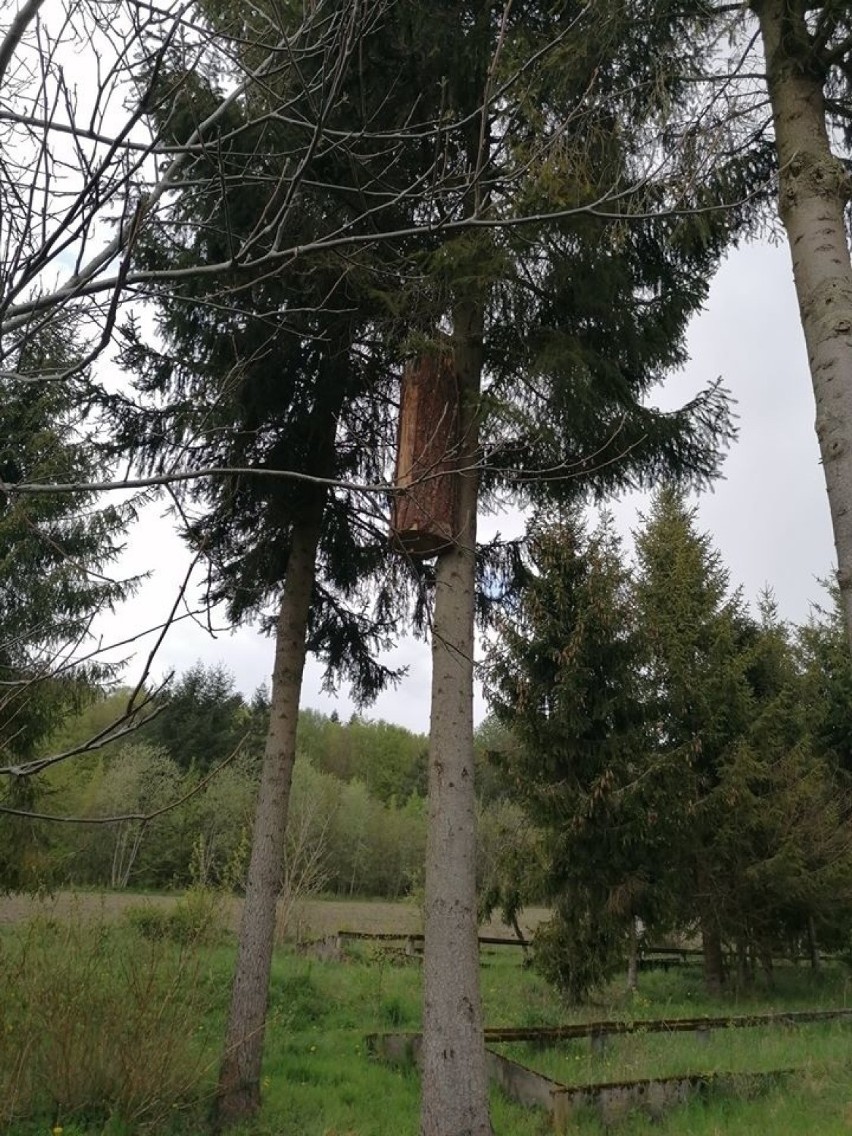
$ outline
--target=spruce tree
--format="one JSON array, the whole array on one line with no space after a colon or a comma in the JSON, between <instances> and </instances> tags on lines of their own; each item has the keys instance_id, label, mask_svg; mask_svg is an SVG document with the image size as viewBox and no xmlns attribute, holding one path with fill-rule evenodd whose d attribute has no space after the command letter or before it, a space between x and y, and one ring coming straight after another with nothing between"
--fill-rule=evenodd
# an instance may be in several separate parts
<instances>
[{"instance_id":1,"label":"spruce tree","mask_svg":"<svg viewBox=\"0 0 852 1136\"><path fill-rule=\"evenodd\" d=\"M849 941L852 913L848 890L852 872L849 861L852 844L850 821L852 816L852 672L844 613L836 584L829 590L830 604L815 607L808 622L797 630L794 647L800 680L797 690L798 703L803 714L806 738L816 764L822 766L821 786L828 786L828 793L817 790L811 803L810 815L818 809L820 839L815 844L822 847L831 840L832 818L836 818L834 853L824 863L838 873L830 873L826 890L820 888L805 909L805 933L813 963L817 960L817 942L836 949ZM825 804L820 813L820 798Z\"/></svg>"},{"instance_id":2,"label":"spruce tree","mask_svg":"<svg viewBox=\"0 0 852 1136\"><path fill-rule=\"evenodd\" d=\"M673 131L707 164L738 150L754 176L746 196L757 232L780 221L787 236L816 409L816 429L832 521L847 639L852 646L852 513L849 496L852 483L852 401L844 378L852 369L852 269L848 237L852 143L852 68L849 55L852 15L844 0L754 0L738 6L723 2L673 3L669 0L650 0L635 7L637 28L666 28L666 35L680 40L683 59L682 73L691 81L671 93L679 105L680 126Z\"/></svg>"},{"instance_id":3,"label":"spruce tree","mask_svg":"<svg viewBox=\"0 0 852 1136\"><path fill-rule=\"evenodd\" d=\"M437 35L447 35L441 55L455 64L446 84L449 115L459 121L454 157L462 191L452 217L475 210L495 226L444 243L426 262L440 287L460 381L463 424L457 546L438 556L435 573L429 844L427 850L423 1113L422 1132L489 1132L484 1087L484 1055L479 1026L473 881L474 767L470 705L476 563L475 522L479 494L511 492L515 499L545 503L652 481L664 471L700 480L715 474L720 443L729 430L724 397L712 390L678 415L659 415L647 406L644 395L669 367L682 360L683 331L722 249L741 223L737 211L696 218L680 208L693 203L687 178L651 178L642 158L657 112L646 92L665 90L665 41L653 56L640 46L629 13L619 9L560 10L559 20L534 5L513 6L502 25L478 5L471 5L458 29L456 7L449 36L443 5L431 17ZM526 58L537 62L507 82L494 106L482 101L491 79ZM740 184L744 172L734 160L701 200ZM513 219L560 209L566 217L514 226ZM600 202L616 199L616 223ZM678 200L678 215L662 216Z\"/></svg>"},{"instance_id":4,"label":"spruce tree","mask_svg":"<svg viewBox=\"0 0 852 1136\"><path fill-rule=\"evenodd\" d=\"M800 632L798 647L768 593L761 598L756 618L730 590L727 571L681 497L670 489L657 495L644 528L637 534L638 570L634 580L607 530L586 539L577 524L552 526L539 534L530 574L490 659L489 681L492 704L514 739L495 753L505 781L537 827L544 856L541 879L556 915L537 935L537 962L574 999L604 979L631 944L635 916L651 930L702 928L709 989L718 992L724 976L723 947L736 959L738 982L751 983L757 960L770 979L773 956L808 951L817 966L819 943L838 944L849 927L852 842L848 823L852 807L848 777L828 746L825 725L833 720L823 635L845 648L841 619L832 628L813 624ZM510 912L530 897L509 889Z\"/></svg>"},{"instance_id":5,"label":"spruce tree","mask_svg":"<svg viewBox=\"0 0 852 1136\"><path fill-rule=\"evenodd\" d=\"M0 403L0 480L9 487L0 494L0 761L6 778L0 802L26 811L35 807L39 793L29 763L65 716L93 696L97 684L109 678L114 669L91 656L95 647L89 636L92 620L113 607L132 590L132 582L110 576L130 513L124 509L99 504L94 494L15 494L17 482L88 482L102 475L103 469L86 434L89 427L77 406L80 382L57 382L51 378L85 354L66 329L56 328L30 337L26 345L6 356ZM47 835L35 822L13 817L5 819L0 885L14 888L48 878Z\"/></svg>"},{"instance_id":6,"label":"spruce tree","mask_svg":"<svg viewBox=\"0 0 852 1136\"><path fill-rule=\"evenodd\" d=\"M830 939L836 929L848 925L852 907L852 842L848 822L852 809L849 781L820 748L810 726L827 705L808 698L808 677L793 643L791 631L779 618L772 597L763 596L748 652L748 671L753 707L749 729L724 772L724 799L736 818L738 836L729 873L729 940L737 944L740 961L748 950L759 955L765 966L773 954L806 951L816 961L818 940Z\"/></svg>"},{"instance_id":7,"label":"spruce tree","mask_svg":"<svg viewBox=\"0 0 852 1136\"><path fill-rule=\"evenodd\" d=\"M517 612L500 624L498 642L488 658L489 701L500 721L510 730L512 742L496 756L506 785L542 833L544 896L555 914L535 935L536 961L547 976L575 1003L603 981L625 955L638 916L649 930L664 928L673 868L667 857L673 773L671 767L647 761L654 722L648 716L642 683L643 643L635 608L631 576L609 522L588 536L578 518L539 531L532 545L530 575L521 593Z\"/></svg>"},{"instance_id":8,"label":"spruce tree","mask_svg":"<svg viewBox=\"0 0 852 1136\"><path fill-rule=\"evenodd\" d=\"M744 607L739 593L729 591L729 576L708 536L696 530L694 509L688 508L681 495L668 487L656 495L645 523L636 536L638 613L648 642L644 676L649 710L659 724L654 754L679 765L682 838L671 850L685 881L681 894L689 906L680 917L697 916L703 937L706 982L710 991L718 992L723 982L722 934L726 867L722 835L730 833L723 795L718 792L722 769L748 726L751 704L744 639Z\"/></svg>"},{"instance_id":9,"label":"spruce tree","mask_svg":"<svg viewBox=\"0 0 852 1136\"><path fill-rule=\"evenodd\" d=\"M192 769L206 773L233 754L245 741L250 729L250 712L239 692L234 689L234 677L221 665L208 667L199 662L181 675L179 679L156 700L158 712L140 733L141 739L152 746L165 749L183 772Z\"/></svg>"},{"instance_id":10,"label":"spruce tree","mask_svg":"<svg viewBox=\"0 0 852 1136\"><path fill-rule=\"evenodd\" d=\"M74 667L75 654L83 653L92 616L111 607L127 594L130 583L109 578L110 567L120 551L128 513L116 507L101 507L93 494L16 494L13 486L19 482L95 481L104 471L87 436L91 428L78 410L76 384L53 382L50 377L84 352L65 331L44 332L7 360L0 416L0 480L10 487L0 495L0 648L3 669L2 724L0 731L6 764L27 759L74 699L74 679L95 681L109 672L103 666ZM51 681L54 673L67 675L68 681Z\"/></svg>"},{"instance_id":11,"label":"spruce tree","mask_svg":"<svg viewBox=\"0 0 852 1136\"><path fill-rule=\"evenodd\" d=\"M329 683L349 679L364 700L372 697L394 675L374 657L405 615L408 569L388 556L383 500L365 507L347 483L382 481L394 430L386 407L395 373L393 321L389 326L390 355L375 329L387 315L381 272L367 259L331 253L302 257L282 273L255 272L237 264L230 279L189 278L180 288L165 284L156 300L162 346L152 347L134 324L128 328L124 364L137 375L138 402L114 398L110 408L118 425L117 444L150 470L220 468L179 493L183 536L209 559L213 598L225 601L234 621L259 616L276 637L270 713L231 1002L215 1111L221 1127L256 1112L260 1101L260 1073L277 896L280 891L303 665L308 651L325 660ZM317 225L333 222L345 228L363 213L363 197L352 184L351 165L369 182L379 158L353 159L351 150L322 142L308 155L298 210L284 210L278 226L263 228L270 207L269 183L301 146L330 64L320 48L305 58L298 73L284 72L268 85L252 87L221 121L221 144L193 164L168 226L140 245L139 260L154 269L227 257L232 242L253 242L258 255L281 240L310 243ZM166 127L180 143L198 117L222 99L214 82L176 70L163 78ZM333 105L323 129L357 129L360 114L374 114L370 99L385 102L384 90ZM230 6L209 6L213 19L241 18ZM288 471L289 477L262 476L265 472Z\"/></svg>"},{"instance_id":12,"label":"spruce tree","mask_svg":"<svg viewBox=\"0 0 852 1136\"><path fill-rule=\"evenodd\" d=\"M778 212L787 234L816 405L816 427L828 495L838 561L838 578L846 620L847 638L852 647L852 511L849 492L852 481L852 402L845 379L852 368L852 268L848 237L848 208L852 193L849 165L852 123L849 50L852 22L848 5L835 0L817 4L791 3L786 0L754 0L750 7L757 17L766 63L766 86L771 104L778 171Z\"/></svg>"},{"instance_id":13,"label":"spruce tree","mask_svg":"<svg viewBox=\"0 0 852 1136\"><path fill-rule=\"evenodd\" d=\"M808 729L820 754L826 758L834 768L848 776L852 774L852 664L845 632L844 612L836 583L828 587L828 602L814 605L809 620L798 630L796 647L804 682L803 704L806 711Z\"/></svg>"}]
</instances>

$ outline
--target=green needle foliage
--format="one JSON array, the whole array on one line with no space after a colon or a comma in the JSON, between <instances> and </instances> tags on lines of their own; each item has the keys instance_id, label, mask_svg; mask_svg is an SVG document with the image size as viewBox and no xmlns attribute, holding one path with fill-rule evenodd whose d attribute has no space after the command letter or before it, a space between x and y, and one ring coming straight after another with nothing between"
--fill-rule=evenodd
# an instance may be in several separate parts
<instances>
[{"instance_id":1,"label":"green needle foliage","mask_svg":"<svg viewBox=\"0 0 852 1136\"><path fill-rule=\"evenodd\" d=\"M809 919L835 905L842 924L849 894L841 879L849 864L848 794L812 744L804 711L802 679L787 631L765 596L757 620L748 613L738 592L730 593L728 574L707 536L696 532L695 515L678 495L666 490L657 496L643 531L637 535L637 600L647 642L647 697L660 726L653 750L679 765L680 782L673 806L683 819L669 851L683 874L678 903L681 926L695 920L703 932L707 983L714 988L724 981L722 943L735 953L743 981L756 956L765 962L780 945L806 941Z\"/></svg>"},{"instance_id":2,"label":"green needle foliage","mask_svg":"<svg viewBox=\"0 0 852 1136\"><path fill-rule=\"evenodd\" d=\"M749 613L708 537L696 530L695 513L672 488L659 492L636 539L636 568L631 570L607 525L589 538L575 519L537 532L527 582L488 662L488 685L492 708L511 736L494 755L506 783L538 829L545 855L541 876L525 890L507 882L495 890L510 915L541 888L556 914L536 937L540 966L574 999L600 983L625 954L629 930L638 915L652 937L671 929L704 936L706 982L712 992L728 979L745 984L778 953L809 954L816 966L818 944L838 946L846 940L852 908L852 840L849 826L852 804L848 775L831 747L832 693L845 690L846 668L841 623L811 624L796 639L778 617L770 596L762 597L757 618ZM504 855L504 876L513 864L511 848Z\"/></svg>"},{"instance_id":3,"label":"green needle foliage","mask_svg":"<svg viewBox=\"0 0 852 1136\"><path fill-rule=\"evenodd\" d=\"M153 347L136 323L126 327L122 364L135 375L136 399L110 400L118 445L150 470L217 468L236 471L207 476L181 491L180 526L188 542L210 560L211 599L225 601L234 621L260 616L266 621L286 577L294 526L322 517L308 635L308 649L327 662L330 683L344 676L368 700L394 675L374 659L406 614L405 568L387 557L386 500L322 482L382 482L395 440L391 392L397 376L394 322L385 320L385 269L358 251L307 253L281 269L234 262L234 272L212 278L192 274L155 292L160 347ZM253 87L220 118L218 143L188 166L171 219L140 246L137 259L146 267L162 270L227 261L234 248L250 245L252 263L282 244L308 244L327 227L356 232L367 205L358 178L370 181L387 155L357 154L324 140L311 150L305 133L326 91L328 48L321 39L298 67ZM157 112L164 132L178 143L224 99L216 80L187 73L179 58L162 78ZM341 93L322 126L329 131L358 130L375 109ZM292 153L305 154L297 208L287 206L286 173ZM210 4L211 18L231 30L236 10ZM244 47L246 66L254 60L250 37ZM286 471L290 476L263 476L263 471Z\"/></svg>"},{"instance_id":4,"label":"green needle foliage","mask_svg":"<svg viewBox=\"0 0 852 1136\"><path fill-rule=\"evenodd\" d=\"M268 712L268 705L259 707L256 716L246 705L240 693L235 690L233 677L221 665L208 668L199 662L182 675L172 688L158 699L159 712L140 734L144 741L168 750L182 770L194 769L205 774L251 740L256 740L258 729L256 717L262 720Z\"/></svg>"},{"instance_id":5,"label":"green needle foliage","mask_svg":"<svg viewBox=\"0 0 852 1136\"><path fill-rule=\"evenodd\" d=\"M131 592L133 583L110 575L131 510L98 504L94 494L69 495L59 492L34 496L0 492L0 765L20 768L64 717L93 696L95 684L110 677L111 669L95 659L80 663L95 646L88 636L92 620ZM71 366L84 352L64 330L43 332L7 360L0 401L0 480L9 484L87 482L96 479L104 472L87 438L87 426L76 407L81 379L44 379ZM20 887L39 878L45 865L48 840L27 820L4 817L0 839L0 887ZM6 776L0 791L0 803L25 810L34 808L40 791L28 778Z\"/></svg>"},{"instance_id":6,"label":"green needle foliage","mask_svg":"<svg viewBox=\"0 0 852 1136\"><path fill-rule=\"evenodd\" d=\"M234 249L251 248L224 276L189 275L158 290L160 353L131 326L124 364L138 375L139 405L113 404L123 426L117 443L156 470L208 466L276 468L346 480L382 481L394 443L395 383L402 355L434 344L456 299L472 288L486 303L483 481L485 491L537 501L654 482L661 474L711 479L731 428L724 392L712 387L678 414L660 414L647 405L648 390L682 360L685 325L703 300L716 262L748 219L739 201L757 176L758 158L733 154L702 181L684 139L665 136L666 109L680 80L677 40L655 16L656 51L649 53L627 6L569 5L557 15L535 3L511 7L501 27L479 4L433 6L429 13L396 3L356 30L358 66L344 67L333 99L321 41L300 66L250 88L220 119L218 139L188 165L171 223L149 237L138 254L143 266L163 270L226 261ZM370 694L390 676L371 664L369 647L385 642L405 607L400 568L370 609L363 582L394 571L384 553L384 502L339 490L327 494L309 646ZM316 487L239 474L206 479L187 495L186 537L211 557L215 597L226 599L235 619L265 612L286 571L291 523L318 495ZM215 77L189 74L178 59L161 81L157 113L166 134L179 143L223 98ZM240 41L243 65L257 64L261 49L256 16L228 3L208 4L210 22ZM277 246L306 245L330 229L355 236L375 235L375 247L305 252L274 272L261 260ZM447 235L440 226L465 220L475 204L494 227ZM301 152L306 163L295 208L289 204L287 172ZM481 558L481 577L515 564L494 550ZM266 14L285 31L297 15L279 8ZM338 420L332 452L321 442ZM422 224L422 233L390 236Z\"/></svg>"},{"instance_id":7,"label":"green needle foliage","mask_svg":"<svg viewBox=\"0 0 852 1136\"><path fill-rule=\"evenodd\" d=\"M729 576L707 535L696 532L694 513L677 493L668 488L658 494L636 542L637 565L636 600L646 642L645 697L658 726L653 750L679 769L677 840L669 848L695 897L690 903L690 916L698 909L707 948L708 940L718 944L719 928L716 888L723 871L717 871L721 832L727 831L724 793L719 791L722 769L736 750L751 720L752 703L748 675L746 611L739 592L729 596Z\"/></svg>"},{"instance_id":8,"label":"green needle foliage","mask_svg":"<svg viewBox=\"0 0 852 1136\"><path fill-rule=\"evenodd\" d=\"M357 69L338 68L325 40L268 84L252 87L221 116L219 137L188 166L176 200L174 222L140 249L142 261L155 270L231 260L233 273L210 284L203 271L164 286L157 298L164 353L156 354L131 327L124 363L139 375L139 396L160 409L118 407L127 424L121 443L159 470L184 465L290 470L318 480L379 481L386 472L394 425L394 382L403 352L441 346L463 312L470 328L485 327L483 356L471 340L476 372L463 411L482 433L485 488L539 501L648 482L661 472L699 482L712 476L731 429L723 392L712 389L678 415L650 411L644 397L665 370L681 360L685 324L705 294L708 275L741 222L736 212L701 213L695 171L675 158L662 178L643 155L659 126L663 100L652 94L660 66L634 39L619 39L631 25L630 11L611 12L601 41L598 6L553 12L534 3L508 7L501 23L489 5L434 6L428 13L392 4L375 24L357 27ZM212 560L213 591L237 618L261 613L284 584L298 537L320 532L306 646L368 698L391 676L373 660L410 605L407 566L388 558L361 497L345 486L267 479L236 471L204 479L181 497L185 535ZM222 100L215 81L189 76L178 60L156 114L178 144ZM375 239L370 252L317 250L314 238L330 230ZM294 245L306 250L275 273L263 254ZM231 5L210 5L211 19L241 24ZM294 24L293 12L269 8L285 32ZM303 169L293 209L292 155ZM333 29L349 9L331 5L328 27ZM239 1074L256 1097L256 1074ZM658 223L676 209L683 222ZM483 574L501 565L483 558Z\"/></svg>"},{"instance_id":9,"label":"green needle foliage","mask_svg":"<svg viewBox=\"0 0 852 1136\"><path fill-rule=\"evenodd\" d=\"M530 572L516 616L502 626L500 639L489 660L487 685L492 709L515 740L497 756L509 787L542 832L546 858L544 896L555 912L552 921L536 935L536 955L546 974L575 1002L603 981L622 957L627 929L637 915L659 930L669 881L665 858L668 823L663 805L670 773L665 765L648 766L645 759L653 726L642 692L643 644L637 619L630 575L622 563L619 543L607 523L589 537L577 518L538 532L532 546ZM515 904L520 907L526 897L515 892Z\"/></svg>"},{"instance_id":10,"label":"green needle foliage","mask_svg":"<svg viewBox=\"0 0 852 1136\"><path fill-rule=\"evenodd\" d=\"M26 758L63 712L62 683L46 683L84 637L94 614L111 607L126 594L129 585L109 578L109 565L117 557L127 514L114 507L98 507L93 494L68 495L60 492L35 496L0 493L0 663L5 691L0 699L0 741L6 758ZM68 365L75 347L59 334L44 336L39 346L31 346L13 362L14 376L6 376L0 408L0 480L13 485L18 482L62 483L94 481L102 472L73 406L74 394L68 383L45 381L40 376ZM35 680L32 690L9 693L10 683ZM39 697L40 680L52 688L52 696ZM80 669L64 668L69 675L84 676ZM64 685L70 697L73 682ZM86 672L95 678L97 669Z\"/></svg>"},{"instance_id":11,"label":"green needle foliage","mask_svg":"<svg viewBox=\"0 0 852 1136\"><path fill-rule=\"evenodd\" d=\"M799 631L797 642L800 664L805 674L806 688L804 707L808 717L809 729L819 750L836 769L852 775L852 663L845 634L838 590L835 585L829 585L830 607L814 606L811 619Z\"/></svg>"}]
</instances>

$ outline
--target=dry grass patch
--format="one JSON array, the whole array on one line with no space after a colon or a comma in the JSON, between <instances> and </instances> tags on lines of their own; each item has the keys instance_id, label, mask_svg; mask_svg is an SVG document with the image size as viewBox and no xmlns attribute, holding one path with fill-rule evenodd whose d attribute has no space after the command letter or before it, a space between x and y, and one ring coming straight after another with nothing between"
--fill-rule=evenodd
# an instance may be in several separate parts
<instances>
[{"instance_id":1,"label":"dry grass patch","mask_svg":"<svg viewBox=\"0 0 852 1136\"><path fill-rule=\"evenodd\" d=\"M300 936L310 938L324 937L341 929L374 933L414 934L422 932L422 917L418 905L411 901L398 901L322 898L300 900L291 922L292 926L298 925ZM137 894L120 892L86 893L60 892L50 897L16 896L0 896L0 925L12 925L38 917L57 919L93 920L102 922L121 918L128 909L138 907L142 903L169 911L179 900L179 895L161 894L141 897ZM520 922L522 930L528 934L549 915L546 908L525 909ZM223 910L226 924L236 931L242 908L241 900L235 897L224 901ZM482 934L515 938L514 931L497 917L481 927Z\"/></svg>"}]
</instances>

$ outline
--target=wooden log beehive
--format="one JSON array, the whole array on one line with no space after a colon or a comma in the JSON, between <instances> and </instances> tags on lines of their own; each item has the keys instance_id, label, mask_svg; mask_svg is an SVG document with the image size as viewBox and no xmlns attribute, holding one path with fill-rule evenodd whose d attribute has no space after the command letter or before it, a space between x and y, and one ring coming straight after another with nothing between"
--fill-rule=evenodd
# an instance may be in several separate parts
<instances>
[{"instance_id":1,"label":"wooden log beehive","mask_svg":"<svg viewBox=\"0 0 852 1136\"><path fill-rule=\"evenodd\" d=\"M459 428L459 386L451 352L423 355L406 366L401 385L401 399L395 477L396 493L392 512L391 535L393 545L407 555L425 559L436 555L455 541L457 526L456 510Z\"/></svg>"}]
</instances>

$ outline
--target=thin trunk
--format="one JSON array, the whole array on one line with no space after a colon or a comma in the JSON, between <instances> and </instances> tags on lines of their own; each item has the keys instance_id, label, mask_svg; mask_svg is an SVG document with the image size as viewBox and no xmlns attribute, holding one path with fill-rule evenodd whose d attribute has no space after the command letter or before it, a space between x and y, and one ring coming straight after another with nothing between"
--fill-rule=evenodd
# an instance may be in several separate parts
<instances>
[{"instance_id":1,"label":"thin trunk","mask_svg":"<svg viewBox=\"0 0 852 1136\"><path fill-rule=\"evenodd\" d=\"M807 921L807 939L811 968L815 971L821 970L821 960L816 931L815 922L813 916L809 915Z\"/></svg>"},{"instance_id":2,"label":"thin trunk","mask_svg":"<svg viewBox=\"0 0 852 1136\"><path fill-rule=\"evenodd\" d=\"M848 638L852 645L852 380L852 272L844 222L844 209L849 200L852 181L842 162L832 154L827 129L822 77L808 57L808 36L803 7L794 9L787 0L754 0L753 6L759 18L765 56L779 164L779 211L788 236L800 314L805 336L816 405L816 424L833 526L840 587Z\"/></svg>"},{"instance_id":3,"label":"thin trunk","mask_svg":"<svg viewBox=\"0 0 852 1136\"><path fill-rule=\"evenodd\" d=\"M510 917L510 922L518 940L522 943L522 947L524 966L528 965L530 961L529 949L527 939L519 924L517 913L513 911Z\"/></svg>"},{"instance_id":4,"label":"thin trunk","mask_svg":"<svg viewBox=\"0 0 852 1136\"><path fill-rule=\"evenodd\" d=\"M702 840L696 872L696 906L699 917L699 924L702 937L704 977L706 990L712 996L720 995L724 985L724 963L719 926L715 917L713 900L714 890L707 864L706 840Z\"/></svg>"},{"instance_id":5,"label":"thin trunk","mask_svg":"<svg viewBox=\"0 0 852 1136\"><path fill-rule=\"evenodd\" d=\"M122 852L126 837L125 824L119 825L113 852L111 871L110 885L114 890L120 886L122 857Z\"/></svg>"},{"instance_id":6,"label":"thin trunk","mask_svg":"<svg viewBox=\"0 0 852 1136\"><path fill-rule=\"evenodd\" d=\"M748 945L747 940L743 937L738 937L736 945L737 985L739 990L743 991L750 985L749 978L748 951Z\"/></svg>"},{"instance_id":7,"label":"thin trunk","mask_svg":"<svg viewBox=\"0 0 852 1136\"><path fill-rule=\"evenodd\" d=\"M478 303L463 304L456 313L455 356L461 392L461 445L458 496L458 539L452 547L438 556L432 641L433 666L429 763L429 801L425 884L423 1058L421 1129L423 1136L491 1136L485 1052L479 982L479 946L475 879L476 825L473 738L473 671L476 515L478 490L477 457L477 410L482 364L482 309Z\"/></svg>"},{"instance_id":8,"label":"thin trunk","mask_svg":"<svg viewBox=\"0 0 852 1136\"><path fill-rule=\"evenodd\" d=\"M0 85L4 78L8 67L26 32L28 27L34 20L45 0L27 0L11 22L9 27L0 45Z\"/></svg>"},{"instance_id":9,"label":"thin trunk","mask_svg":"<svg viewBox=\"0 0 852 1136\"><path fill-rule=\"evenodd\" d=\"M111 879L112 888L126 888L140 848L145 828L144 823L128 822L121 826L114 852Z\"/></svg>"},{"instance_id":10,"label":"thin trunk","mask_svg":"<svg viewBox=\"0 0 852 1136\"><path fill-rule=\"evenodd\" d=\"M774 986L774 977L771 947L763 940L758 943L758 952L760 963L767 984L770 988Z\"/></svg>"},{"instance_id":11,"label":"thin trunk","mask_svg":"<svg viewBox=\"0 0 852 1136\"><path fill-rule=\"evenodd\" d=\"M719 931L711 917L702 917L701 923L705 984L708 995L717 996L721 994L724 983L724 962Z\"/></svg>"},{"instance_id":12,"label":"thin trunk","mask_svg":"<svg viewBox=\"0 0 852 1136\"><path fill-rule=\"evenodd\" d=\"M639 937L637 921L634 916L630 921L629 930L628 955L627 982L627 990L631 993L636 993L638 989L639 955Z\"/></svg>"},{"instance_id":13,"label":"thin trunk","mask_svg":"<svg viewBox=\"0 0 852 1136\"><path fill-rule=\"evenodd\" d=\"M324 502L318 500L312 519L294 527L277 628L269 723L264 756L228 1022L215 1104L214 1123L218 1130L253 1116L260 1107L260 1079L269 983L275 932L277 898L282 886L287 819L295 754L299 704L306 651L306 631L314 582L316 554Z\"/></svg>"}]
</instances>

